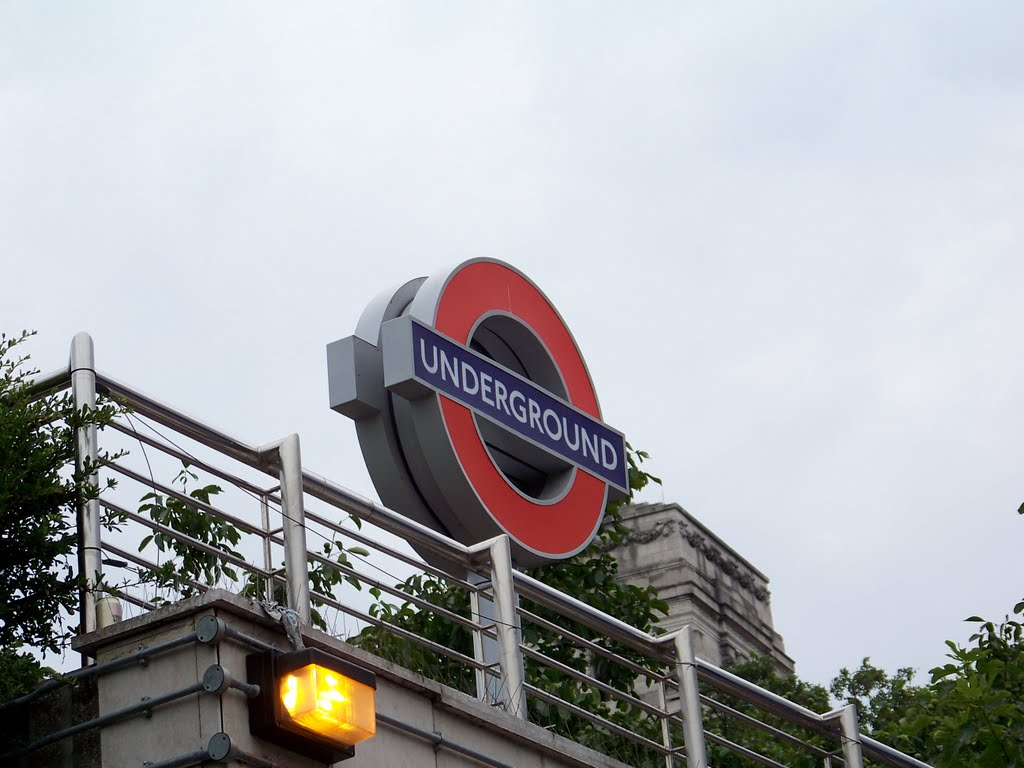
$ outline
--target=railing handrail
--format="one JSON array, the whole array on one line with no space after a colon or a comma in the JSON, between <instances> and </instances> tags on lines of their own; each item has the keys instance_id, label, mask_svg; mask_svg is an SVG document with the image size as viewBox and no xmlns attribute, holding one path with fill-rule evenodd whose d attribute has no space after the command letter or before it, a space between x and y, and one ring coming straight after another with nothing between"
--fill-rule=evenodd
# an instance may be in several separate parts
<instances>
[{"instance_id":1,"label":"railing handrail","mask_svg":"<svg viewBox=\"0 0 1024 768\"><path fill-rule=\"evenodd\" d=\"M454 563L470 568L494 545L493 541L467 546L420 524L389 508L306 469L301 469L302 491L307 494L421 547L425 547ZM257 447L196 419L97 370L95 374L97 390L122 402L133 411L218 452L275 478L280 468L280 459L272 449L279 444ZM629 648L662 662L674 662L680 654L679 637L687 628L663 635L651 635L519 571L513 571L512 580L516 593ZM794 724L836 738L843 710L819 714L701 659L694 659L693 666L699 679L717 690L733 695ZM927 764L853 730L865 755L897 768L931 768ZM38 396L61 391L71 385L73 372L70 367L35 377L28 390Z\"/></svg>"}]
</instances>

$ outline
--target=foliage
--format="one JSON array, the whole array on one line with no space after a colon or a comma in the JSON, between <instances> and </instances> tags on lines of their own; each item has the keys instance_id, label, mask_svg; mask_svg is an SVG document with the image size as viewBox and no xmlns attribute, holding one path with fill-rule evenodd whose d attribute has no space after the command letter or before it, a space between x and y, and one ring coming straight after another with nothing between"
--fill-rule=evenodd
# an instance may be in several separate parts
<instances>
[{"instance_id":1,"label":"foliage","mask_svg":"<svg viewBox=\"0 0 1024 768\"><path fill-rule=\"evenodd\" d=\"M11 682L38 679L42 672L26 674L32 662L16 651L23 645L58 653L70 642L71 632L66 626L64 616L76 614L81 584L73 557L76 538L76 510L79 504L96 497L101 490L90 483L91 476L116 457L101 453L97 461L75 469L76 449L75 430L80 427L105 427L114 416L116 405L101 401L96 408L76 412L70 394L35 397L30 383L38 371L27 367L29 356L20 354L19 346L34 334L23 332L17 336L0 335L0 651L0 676ZM5 695L14 695L17 687L6 686Z\"/></svg>"},{"instance_id":2,"label":"foliage","mask_svg":"<svg viewBox=\"0 0 1024 768\"><path fill-rule=\"evenodd\" d=\"M916 754L939 768L968 765L978 768L1015 768L1024 765L1024 627L1020 620L1008 618L999 624L972 616L967 621L979 624L979 630L971 636L966 647L947 640L949 663L931 670L931 684L911 702L891 737L897 747ZM1024 600L1014 607L1014 615L1024 614Z\"/></svg>"},{"instance_id":3,"label":"foliage","mask_svg":"<svg viewBox=\"0 0 1024 768\"><path fill-rule=\"evenodd\" d=\"M38 660L29 653L19 652L11 648L2 648L0 652L0 703L9 701L24 695L34 689L46 676L55 674L51 669L41 666Z\"/></svg>"},{"instance_id":4,"label":"foliage","mask_svg":"<svg viewBox=\"0 0 1024 768\"><path fill-rule=\"evenodd\" d=\"M227 555L242 559L242 554L233 548L240 542L241 534L235 526L209 513L213 496L222 493L222 487L212 484L188 490L189 482L200 479L187 462L173 481L181 486L180 496L163 496L154 491L142 496L139 512L147 512L154 522L212 547ZM156 531L142 539L138 547L141 553L152 541L160 553L167 553L172 556L154 569L145 569L139 573L140 581L150 583L159 589L172 590L176 599L184 599L200 593L200 585L215 585L225 576L234 581L238 580L238 573L220 556L197 548L166 532ZM156 596L151 602L170 602L166 597Z\"/></svg>"},{"instance_id":5,"label":"foliage","mask_svg":"<svg viewBox=\"0 0 1024 768\"><path fill-rule=\"evenodd\" d=\"M246 556L238 549L242 536L237 527L217 514L214 503L224 489L213 483L189 489L189 485L201 479L186 462L173 482L181 487L172 496L149 492L140 499L139 513L144 512L157 524L206 545L202 550L168 532L158 531L143 538L138 547L140 552L152 543L162 555L169 555L158 567L138 570L139 583L148 584L165 593L151 597L151 602L165 604L200 594L204 588L217 585L238 589L241 594L261 602L284 606L287 601L284 585L277 577L269 589L265 579L248 571L243 581L229 559L244 560ZM335 538L323 544L321 552L309 558L309 578L312 595L311 623L321 629L328 630L322 611L324 603L316 594L331 598L335 587L345 582L361 590L361 584L351 573L349 554L367 556L368 551L360 547L346 547ZM351 517L358 528L362 524L358 518Z\"/></svg>"},{"instance_id":6,"label":"foliage","mask_svg":"<svg viewBox=\"0 0 1024 768\"><path fill-rule=\"evenodd\" d=\"M914 670L908 667L898 669L892 677L871 663L869 658L864 658L859 668L854 673L844 666L830 684L830 691L834 699L856 705L861 730L885 741L884 735L894 732L908 706L921 695L921 689L912 685Z\"/></svg>"},{"instance_id":7,"label":"foliage","mask_svg":"<svg viewBox=\"0 0 1024 768\"><path fill-rule=\"evenodd\" d=\"M853 701L858 707L862 728L878 740L940 768L969 765L978 768L1015 768L1024 764L1024 623L1008 617L999 624L975 616L966 620L980 626L964 646L947 640L949 662L930 671L930 684L918 687L910 685L914 671L902 668L890 677L866 660L855 674L844 668L832 684L832 693L843 701ZM1024 613L1024 601L1014 606L1014 614Z\"/></svg>"},{"instance_id":8,"label":"foliage","mask_svg":"<svg viewBox=\"0 0 1024 768\"><path fill-rule=\"evenodd\" d=\"M77 412L69 395L35 396L31 389L32 371L18 348L31 334L0 338L0 702L23 695L42 679L43 671L34 657L18 650L24 645L55 652L65 648L71 635L62 618L76 611L81 581L71 557L76 544L75 513L79 504L101 493L89 480L116 457L102 452L96 462L81 469L75 468L76 428L109 425L118 407L102 400L96 409ZM1024 621L1024 600L1001 623L970 617L978 627L965 646L947 641L949 662L932 670L928 686L913 686L913 671L903 667L891 676L865 658L857 670L843 668L828 689L836 700L856 703L862 730L939 768L968 765L980 768L1024 768ZM163 592L157 603L196 595L202 587L227 581L255 600L285 603L283 583L249 574L243 580L229 558L242 559L240 530L210 511L222 488L204 484L187 463L176 477L174 494L146 493L138 508L165 529L144 538L138 550L154 545L164 561L155 568L139 570L139 579ZM368 590L376 601L369 610L384 626L365 629L353 643L469 694L475 692L475 674L459 657L473 657L473 637L468 627L447 617L473 617L468 592L442 579L420 573L395 586L404 601L389 602L377 586ZM612 551L630 531L622 524L621 503L610 505L595 540L585 551L567 561L528 571L534 577L644 631L656 634L658 617L668 610L654 590L620 583ZM522 607L540 620L523 619L523 642L531 650L610 688L632 695L669 669L524 599ZM525 667L528 684L573 706L658 742L661 724L640 708L613 698L602 689L528 655ZM664 760L570 709L531 696L528 715L533 722L637 766L662 765ZM361 589L348 556L369 554L334 539L309 556L314 625L328 629L319 609L343 582ZM793 768L819 766L820 759L710 707L705 710L706 728ZM731 666L730 671L813 711L829 710L828 691L779 671L770 658L755 657ZM648 454L629 451L631 491L659 481L640 468ZM750 761L720 746L709 744L710 762L720 768L740 768ZM782 728L782 723L725 694L714 696L722 704ZM810 743L826 747L820 735L785 726L789 732ZM604 657L602 650L649 670L646 675ZM207 545L205 551L181 542L170 530ZM599 650L565 640L566 633L576 634ZM428 640L427 646L408 640L410 633ZM560 632L548 630L545 621L560 626Z\"/></svg>"},{"instance_id":9,"label":"foliage","mask_svg":"<svg viewBox=\"0 0 1024 768\"><path fill-rule=\"evenodd\" d=\"M611 551L630 531L622 522L621 509L630 498L609 505L596 538L584 551L566 561L526 570L530 575L644 631L657 632L657 620L667 612L667 604L659 599L655 588L630 585L617 581L618 565ZM468 592L439 578L419 573L396 587L410 598L397 606L383 599L379 589L370 590L377 600L370 613L390 627L416 635L463 656L473 657L472 631L430 607L439 608L468 619L472 616ZM643 710L617 702L588 683L581 682L571 675L528 657L525 664L526 682L580 708L660 741L660 725ZM372 626L351 641L406 667L470 694L476 691L473 671L456 658L409 641L404 634ZM572 669L594 677L616 690L633 693L639 680L635 670L608 660L602 654L582 649L539 623L523 620L523 641L528 647ZM584 744L600 748L607 753L634 748L615 735L570 710L531 697L529 719ZM523 600L522 608L636 664L651 666L650 659L581 625L569 623L544 607ZM629 482L633 494L658 479L641 469L649 454L629 450ZM631 756L631 762L644 761L650 756ZM661 668L651 668L652 675L664 672Z\"/></svg>"},{"instance_id":10,"label":"foliage","mask_svg":"<svg viewBox=\"0 0 1024 768\"><path fill-rule=\"evenodd\" d=\"M767 756L791 768L820 768L822 761L804 748L789 744L759 729L745 724L718 709L708 708L705 712L705 727L729 740ZM730 672L815 712L829 711L829 695L824 687L800 680L794 673L781 671L770 657L754 655L749 659L729 666ZM806 742L827 750L834 749L834 745L818 734L792 726L780 718L766 714L757 708L733 696L719 693L712 696L715 700L733 709L756 718L776 728L782 729ZM719 768L744 768L754 764L728 748L708 743L709 763Z\"/></svg>"}]
</instances>

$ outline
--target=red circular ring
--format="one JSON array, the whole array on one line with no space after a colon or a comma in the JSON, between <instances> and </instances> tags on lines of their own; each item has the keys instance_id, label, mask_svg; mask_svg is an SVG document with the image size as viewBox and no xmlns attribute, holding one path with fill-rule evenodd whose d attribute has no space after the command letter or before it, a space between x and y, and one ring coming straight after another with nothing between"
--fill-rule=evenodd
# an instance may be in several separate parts
<instances>
[{"instance_id":1,"label":"red circular ring","mask_svg":"<svg viewBox=\"0 0 1024 768\"><path fill-rule=\"evenodd\" d=\"M587 472L577 470L569 489L559 501L547 504L532 502L510 485L491 459L474 422L472 410L439 394L442 415L455 453L469 482L485 507L501 528L529 550L551 557L566 557L578 551L589 542L603 513L607 489L605 483ZM595 390L581 355L570 333L558 313L536 286L512 268L499 262L477 261L462 266L450 276L439 297L434 322L437 330L467 346L477 321L485 315L495 312L506 312L526 324L546 346L565 383L569 403L597 419L601 418Z\"/></svg>"}]
</instances>

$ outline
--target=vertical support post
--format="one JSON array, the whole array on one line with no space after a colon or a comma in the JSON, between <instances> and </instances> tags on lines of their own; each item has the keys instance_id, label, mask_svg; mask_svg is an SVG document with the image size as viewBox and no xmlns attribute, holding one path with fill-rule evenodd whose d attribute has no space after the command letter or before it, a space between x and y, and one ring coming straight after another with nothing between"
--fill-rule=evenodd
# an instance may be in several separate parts
<instances>
[{"instance_id":1,"label":"vertical support post","mask_svg":"<svg viewBox=\"0 0 1024 768\"><path fill-rule=\"evenodd\" d=\"M675 648L677 671L680 687L680 704L684 725L684 741L688 768L707 768L706 748L704 734L695 655L693 645L692 629L688 626L684 626L675 634Z\"/></svg>"},{"instance_id":2,"label":"vertical support post","mask_svg":"<svg viewBox=\"0 0 1024 768\"><path fill-rule=\"evenodd\" d=\"M473 636L474 659L485 667L475 669L475 678L477 699L488 704L494 704L502 701L501 681L488 673L487 669L499 664L498 640L485 634L484 629L494 630L496 626L494 602L482 595L482 591L491 587L491 581L470 570L467 574L467 580L476 588L470 594L472 614L475 618Z\"/></svg>"},{"instance_id":3,"label":"vertical support post","mask_svg":"<svg viewBox=\"0 0 1024 768\"><path fill-rule=\"evenodd\" d=\"M102 581L101 520L99 500L95 498L79 504L77 524L79 548L78 561L83 584L80 603L82 632L91 632L97 628L96 604L98 587ZM96 381L93 340L87 333L81 332L74 337L71 347L69 368L71 377L73 403L76 410L94 409L96 405ZM98 442L96 426L90 425L76 430L76 469L80 474L88 466L94 466L98 456ZM95 470L88 475L87 483L95 488L98 484Z\"/></svg>"},{"instance_id":4,"label":"vertical support post","mask_svg":"<svg viewBox=\"0 0 1024 768\"><path fill-rule=\"evenodd\" d=\"M856 705L851 703L841 708L839 718L844 762L846 768L863 768L863 759L859 728L859 719L857 714Z\"/></svg>"},{"instance_id":5,"label":"vertical support post","mask_svg":"<svg viewBox=\"0 0 1024 768\"><path fill-rule=\"evenodd\" d=\"M263 562L265 570L268 574L264 587L265 591L264 600L271 603L274 598L273 566L270 535L270 511L268 495L264 492L260 497L260 508L263 537L262 545L263 549Z\"/></svg>"},{"instance_id":6,"label":"vertical support post","mask_svg":"<svg viewBox=\"0 0 1024 768\"><path fill-rule=\"evenodd\" d=\"M308 624L310 620L309 582L305 524L302 475L299 436L293 433L282 440L278 446L282 503L283 529L285 555L287 606L296 611L302 623Z\"/></svg>"},{"instance_id":7,"label":"vertical support post","mask_svg":"<svg viewBox=\"0 0 1024 768\"><path fill-rule=\"evenodd\" d=\"M492 540L489 548L495 613L495 626L498 648L498 657L504 686L507 711L524 721L527 717L527 711L524 684L525 680L523 656L520 648L521 636L513 574L510 543L507 535L501 535Z\"/></svg>"},{"instance_id":8,"label":"vertical support post","mask_svg":"<svg viewBox=\"0 0 1024 768\"><path fill-rule=\"evenodd\" d=\"M666 714L661 717L661 723L663 744L667 750L671 751L673 747L671 737L671 732L668 720L668 715ZM667 714L668 711L668 702L667 698L665 680L661 679L658 684L658 700L660 709ZM665 764L666 768L674 768L674 761L671 754L665 754Z\"/></svg>"}]
</instances>

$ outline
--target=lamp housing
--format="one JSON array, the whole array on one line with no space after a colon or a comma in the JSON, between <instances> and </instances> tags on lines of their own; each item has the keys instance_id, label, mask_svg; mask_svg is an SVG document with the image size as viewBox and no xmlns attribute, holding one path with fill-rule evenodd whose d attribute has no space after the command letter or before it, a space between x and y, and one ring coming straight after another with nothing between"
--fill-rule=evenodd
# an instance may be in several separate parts
<instances>
[{"instance_id":1,"label":"lamp housing","mask_svg":"<svg viewBox=\"0 0 1024 768\"><path fill-rule=\"evenodd\" d=\"M319 761L333 763L354 756L354 745L375 735L375 700L376 679L374 673L318 649L309 648L291 652L268 651L249 655L246 660L248 682L260 685L260 694L249 702L250 731L258 737Z\"/></svg>"}]
</instances>

